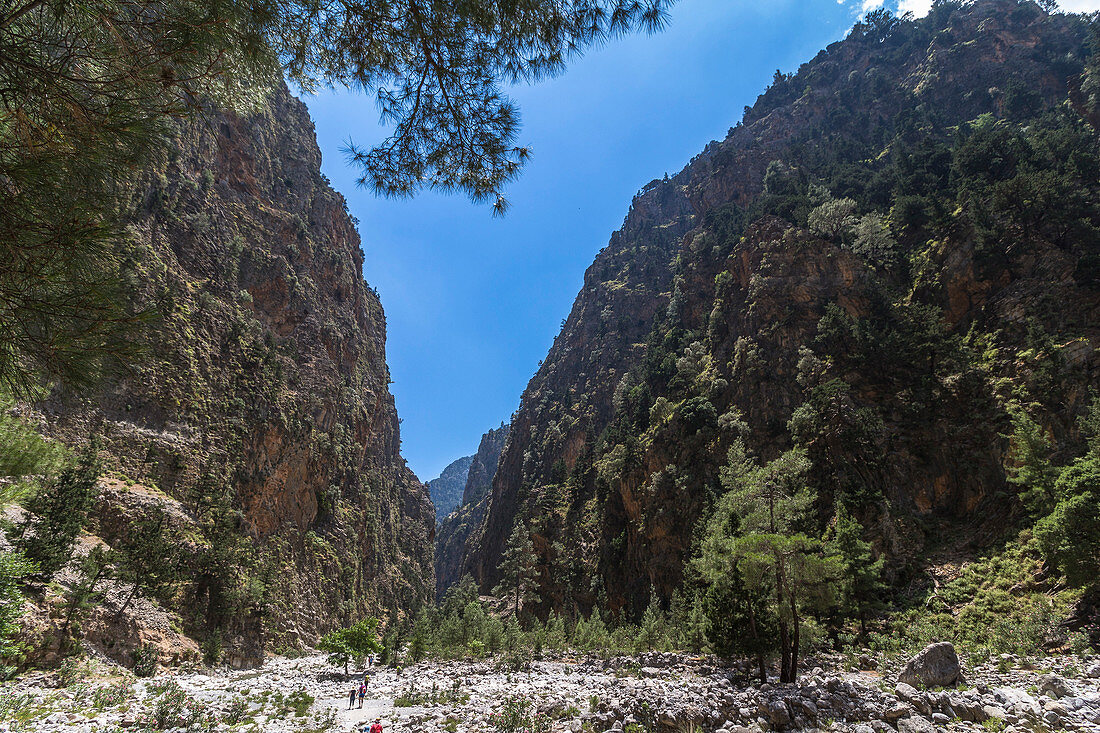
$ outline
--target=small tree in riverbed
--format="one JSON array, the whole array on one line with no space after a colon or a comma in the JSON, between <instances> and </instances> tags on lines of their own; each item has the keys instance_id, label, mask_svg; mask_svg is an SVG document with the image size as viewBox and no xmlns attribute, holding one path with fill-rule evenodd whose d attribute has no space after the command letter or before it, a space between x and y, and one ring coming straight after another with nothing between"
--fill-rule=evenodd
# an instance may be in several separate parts
<instances>
[{"instance_id":1,"label":"small tree in riverbed","mask_svg":"<svg viewBox=\"0 0 1100 733\"><path fill-rule=\"evenodd\" d=\"M805 478L811 465L801 449L793 449L763 467L747 456L742 442L738 440L730 450L728 466L722 470L722 482L729 491L720 500L704 541L700 570L716 581L734 570L743 580L745 590L767 600L767 612L775 618L778 627L781 662L780 682L794 682L797 678L800 627L805 609L826 607L831 604L833 581L841 570L835 558L825 556L820 542L801 531L808 525L814 497Z\"/></svg>"},{"instance_id":2,"label":"small tree in riverbed","mask_svg":"<svg viewBox=\"0 0 1100 733\"><path fill-rule=\"evenodd\" d=\"M514 596L514 612L518 616L524 602L535 599L532 593L536 574L536 557L533 544L529 532L520 520L516 524L508 541L499 568L502 583L494 589L494 594L501 595L507 593Z\"/></svg>"},{"instance_id":3,"label":"small tree in riverbed","mask_svg":"<svg viewBox=\"0 0 1100 733\"><path fill-rule=\"evenodd\" d=\"M378 630L379 622L377 618L369 617L361 620L349 627L332 631L324 636L317 645L319 649L329 654L329 663L336 666L343 665L345 676L349 675L348 666L352 659L360 660L369 654L381 652L382 647L378 639Z\"/></svg>"}]
</instances>

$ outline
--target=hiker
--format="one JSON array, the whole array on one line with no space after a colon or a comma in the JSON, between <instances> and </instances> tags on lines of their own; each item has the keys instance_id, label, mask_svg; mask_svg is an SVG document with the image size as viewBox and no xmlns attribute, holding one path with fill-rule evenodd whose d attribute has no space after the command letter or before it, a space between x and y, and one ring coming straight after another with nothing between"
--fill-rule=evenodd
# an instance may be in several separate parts
<instances>
[{"instance_id":1,"label":"hiker","mask_svg":"<svg viewBox=\"0 0 1100 733\"><path fill-rule=\"evenodd\" d=\"M355 701L357 692L356 688L353 687L350 692L349 697L349 709L353 708Z\"/></svg>"},{"instance_id":2,"label":"hiker","mask_svg":"<svg viewBox=\"0 0 1100 733\"><path fill-rule=\"evenodd\" d=\"M359 709L362 709L366 693L366 683L360 685L358 692Z\"/></svg>"},{"instance_id":3,"label":"hiker","mask_svg":"<svg viewBox=\"0 0 1100 733\"><path fill-rule=\"evenodd\" d=\"M370 726L369 733L382 733L383 729L381 723L380 718L376 718L373 724Z\"/></svg>"},{"instance_id":4,"label":"hiker","mask_svg":"<svg viewBox=\"0 0 1100 733\"><path fill-rule=\"evenodd\" d=\"M370 677L368 673L364 672L363 677L362 684L365 689L369 686Z\"/></svg>"}]
</instances>

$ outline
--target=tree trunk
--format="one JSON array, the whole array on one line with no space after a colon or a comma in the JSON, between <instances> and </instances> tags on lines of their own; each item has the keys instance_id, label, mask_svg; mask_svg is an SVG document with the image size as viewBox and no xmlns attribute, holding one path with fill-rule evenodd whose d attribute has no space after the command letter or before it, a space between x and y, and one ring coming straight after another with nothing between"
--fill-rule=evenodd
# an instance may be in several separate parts
<instances>
[{"instance_id":1,"label":"tree trunk","mask_svg":"<svg viewBox=\"0 0 1100 733\"><path fill-rule=\"evenodd\" d=\"M796 599L793 592L790 597L790 607L793 627L792 632L790 679L787 681L793 683L797 681L798 669L800 622Z\"/></svg>"},{"instance_id":2,"label":"tree trunk","mask_svg":"<svg viewBox=\"0 0 1100 733\"><path fill-rule=\"evenodd\" d=\"M751 601L748 605L748 611L750 630L751 635L755 642L757 650L761 648L759 637L756 626L755 619L755 613ZM762 684L767 682L767 675L764 660L764 656L762 652L757 652L757 660L760 677Z\"/></svg>"},{"instance_id":3,"label":"tree trunk","mask_svg":"<svg viewBox=\"0 0 1100 733\"><path fill-rule=\"evenodd\" d=\"M118 610L116 614L116 618L120 618L135 596L138 590L138 584L135 580L132 590Z\"/></svg>"},{"instance_id":4,"label":"tree trunk","mask_svg":"<svg viewBox=\"0 0 1100 733\"><path fill-rule=\"evenodd\" d=\"M781 619L779 623L780 635L781 659L780 682L783 683L790 682L790 639L789 630L786 622Z\"/></svg>"}]
</instances>

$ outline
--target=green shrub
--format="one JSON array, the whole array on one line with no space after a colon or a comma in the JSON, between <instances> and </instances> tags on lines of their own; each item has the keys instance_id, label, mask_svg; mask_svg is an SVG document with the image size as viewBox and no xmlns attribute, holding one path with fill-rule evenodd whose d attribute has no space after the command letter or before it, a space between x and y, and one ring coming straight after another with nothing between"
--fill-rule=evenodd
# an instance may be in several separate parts
<instances>
[{"instance_id":1,"label":"green shrub","mask_svg":"<svg viewBox=\"0 0 1100 733\"><path fill-rule=\"evenodd\" d=\"M158 654L155 647L151 644L147 643L134 650L131 654L133 661L133 671L136 676L141 677L150 677L155 674L157 667Z\"/></svg>"}]
</instances>

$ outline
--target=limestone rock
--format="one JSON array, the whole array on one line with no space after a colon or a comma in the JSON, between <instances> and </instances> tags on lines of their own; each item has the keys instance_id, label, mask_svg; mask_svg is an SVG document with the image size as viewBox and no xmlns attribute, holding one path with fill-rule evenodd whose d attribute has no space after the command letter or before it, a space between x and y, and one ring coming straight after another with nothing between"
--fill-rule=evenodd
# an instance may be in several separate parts
<instances>
[{"instance_id":1,"label":"limestone rock","mask_svg":"<svg viewBox=\"0 0 1100 733\"><path fill-rule=\"evenodd\" d=\"M906 663L898 678L902 682L912 686L939 687L954 685L958 679L961 671L959 660L954 646L949 642L940 642L927 647Z\"/></svg>"}]
</instances>

